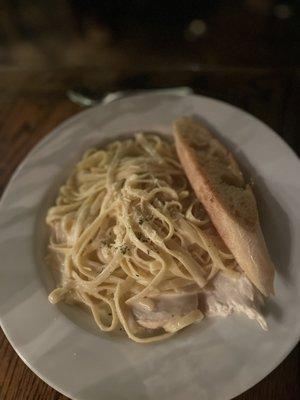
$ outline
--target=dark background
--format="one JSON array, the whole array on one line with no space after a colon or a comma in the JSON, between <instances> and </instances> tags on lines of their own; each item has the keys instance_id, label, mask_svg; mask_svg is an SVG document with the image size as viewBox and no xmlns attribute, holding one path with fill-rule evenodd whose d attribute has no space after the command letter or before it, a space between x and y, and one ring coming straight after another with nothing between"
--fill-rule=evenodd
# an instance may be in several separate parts
<instances>
[{"instance_id":1,"label":"dark background","mask_svg":"<svg viewBox=\"0 0 300 400\"><path fill-rule=\"evenodd\" d=\"M299 14L300 2L296 0L285 1L265 0L187 0L183 1L123 0L43 0L2 0L0 15L0 64L7 67L40 68L92 65L106 66L163 65L180 65L194 63L212 66L287 67L299 66L300 56L299 51L300 31Z\"/></svg>"},{"instance_id":2,"label":"dark background","mask_svg":"<svg viewBox=\"0 0 300 400\"><path fill-rule=\"evenodd\" d=\"M160 86L189 85L198 93L222 99L248 110L274 128L299 153L299 135L290 128L300 123L297 105L300 101L300 0L194 0L176 1L130 0L0 0L0 97L3 101L21 96L63 96L67 89L75 85L98 91L107 91L131 88L150 88ZM282 127L286 122L288 126L284 132Z\"/></svg>"},{"instance_id":3,"label":"dark background","mask_svg":"<svg viewBox=\"0 0 300 400\"><path fill-rule=\"evenodd\" d=\"M126 88L146 88L188 85L197 93L220 99L243 108L269 125L299 154L300 96L300 0L281 1L269 0L186 0L182 1L118 0L93 1L65 0L0 0L0 195L17 166L35 144L61 122L83 108L67 100L66 92L71 88L79 85L91 90L102 92ZM45 384L30 371L12 349L2 332L0 332L0 400L66 400L66 398ZM261 382L235 400L296 400L300 398L299 344L282 364Z\"/></svg>"}]
</instances>

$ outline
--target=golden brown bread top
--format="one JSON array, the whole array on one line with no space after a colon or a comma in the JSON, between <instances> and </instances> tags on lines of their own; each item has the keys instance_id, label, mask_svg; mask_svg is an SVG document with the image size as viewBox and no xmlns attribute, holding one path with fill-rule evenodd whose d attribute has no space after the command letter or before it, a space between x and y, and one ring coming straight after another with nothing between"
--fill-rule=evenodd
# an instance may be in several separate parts
<instances>
[{"instance_id":1,"label":"golden brown bread top","mask_svg":"<svg viewBox=\"0 0 300 400\"><path fill-rule=\"evenodd\" d=\"M187 117L177 119L174 125L176 135L180 134L180 143L189 148L190 153L190 157L195 159L199 165L195 171L195 175L201 172L210 187L210 195L209 200L213 202L215 197L221 198L223 206L229 214L247 229L252 229L258 221L257 205L250 185L246 183L238 165L230 151L214 137L206 127Z\"/></svg>"},{"instance_id":2,"label":"golden brown bread top","mask_svg":"<svg viewBox=\"0 0 300 400\"><path fill-rule=\"evenodd\" d=\"M251 281L256 285L261 292L267 296L273 292L274 269L268 253L260 227L256 201L250 185L246 183L241 171L233 156L217 138L203 124L188 117L184 117L174 121L173 130L178 156L190 182L198 198L202 202L221 237Z\"/></svg>"}]
</instances>

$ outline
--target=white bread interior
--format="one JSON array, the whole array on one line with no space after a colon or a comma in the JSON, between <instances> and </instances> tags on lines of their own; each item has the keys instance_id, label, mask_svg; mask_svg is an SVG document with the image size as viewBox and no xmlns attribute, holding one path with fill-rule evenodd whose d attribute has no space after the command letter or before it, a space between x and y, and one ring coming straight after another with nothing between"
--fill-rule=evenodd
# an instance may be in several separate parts
<instances>
[{"instance_id":1,"label":"white bread interior","mask_svg":"<svg viewBox=\"0 0 300 400\"><path fill-rule=\"evenodd\" d=\"M251 186L247 184L237 163L232 155L218 139L202 123L187 117L182 117L174 122L173 129L177 153L184 170L197 196L207 211L216 229L242 269L250 280L259 290L266 297L274 293L273 283L275 270L267 249L260 225L256 201Z\"/></svg>"}]
</instances>

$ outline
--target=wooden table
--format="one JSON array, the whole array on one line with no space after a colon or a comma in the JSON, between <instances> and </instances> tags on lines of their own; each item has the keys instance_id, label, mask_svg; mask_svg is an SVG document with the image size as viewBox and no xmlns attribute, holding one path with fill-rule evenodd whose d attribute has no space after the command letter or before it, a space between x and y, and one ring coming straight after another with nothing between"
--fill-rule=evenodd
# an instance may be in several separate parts
<instances>
[{"instance_id":1,"label":"wooden table","mask_svg":"<svg viewBox=\"0 0 300 400\"><path fill-rule=\"evenodd\" d=\"M104 89L132 86L190 85L199 93L225 100L250 112L265 122L278 132L299 153L299 136L298 132L300 119L299 105L300 101L300 71L296 69L277 70L222 68L200 68L196 71L176 69L172 71L155 69L144 71L100 71L97 67L36 71L0 71L0 189L2 193L10 177L17 166L35 144L62 121L81 110L80 106L72 104L65 96L65 90L75 84L87 85ZM14 351L1 330L0 335L0 400L60 400L67 399L42 381L24 364ZM300 398L299 372L300 358L300 346L298 345L284 361L269 375L254 387L236 398L236 400L251 400L255 399L272 400L295 400Z\"/></svg>"}]
</instances>

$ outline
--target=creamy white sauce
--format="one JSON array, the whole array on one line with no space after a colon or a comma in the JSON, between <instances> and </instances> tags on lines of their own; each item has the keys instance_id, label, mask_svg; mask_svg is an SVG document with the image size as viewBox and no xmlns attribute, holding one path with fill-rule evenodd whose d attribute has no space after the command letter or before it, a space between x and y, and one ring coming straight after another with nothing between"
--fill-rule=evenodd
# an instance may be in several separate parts
<instances>
[{"instance_id":1,"label":"creamy white sauce","mask_svg":"<svg viewBox=\"0 0 300 400\"><path fill-rule=\"evenodd\" d=\"M263 300L261 295L244 274L237 272L233 274L225 273L220 271L205 289L198 294L193 293L171 294L164 294L146 298L134 304L132 309L135 317L138 323L146 328L153 329L164 327L175 319L186 315L198 308L208 317L220 316L225 317L233 313L244 313L248 318L256 320L264 330L267 330L267 324L260 311Z\"/></svg>"},{"instance_id":2,"label":"creamy white sauce","mask_svg":"<svg viewBox=\"0 0 300 400\"><path fill-rule=\"evenodd\" d=\"M254 287L244 273L236 272L231 273L226 271L220 271L199 294L195 292L195 285L190 286L191 293L188 292L176 294L163 294L145 298L135 303L132 307L133 314L137 322L142 326L149 329L158 329L176 323L177 319L183 317L196 310L199 309L208 317L220 316L225 317L233 313L244 313L248 318L256 320L264 330L268 329L266 321L260 311L261 306L263 303L263 298L259 291ZM56 289L49 297L50 303L56 303L63 298L71 303L76 302L77 298L69 291L67 283L63 281L61 287ZM63 241L64 239L58 225L55 224L52 230L52 237L57 241ZM57 270L62 279L61 270L62 264L57 254L55 262L52 257L51 264L56 266Z\"/></svg>"},{"instance_id":3,"label":"creamy white sauce","mask_svg":"<svg viewBox=\"0 0 300 400\"><path fill-rule=\"evenodd\" d=\"M146 300L146 305L144 300L137 302L132 306L133 313L138 323L143 326L150 329L155 329L163 327L175 318L184 316L198 309L198 294L181 293L183 294L165 294L149 297Z\"/></svg>"},{"instance_id":4,"label":"creamy white sauce","mask_svg":"<svg viewBox=\"0 0 300 400\"><path fill-rule=\"evenodd\" d=\"M267 324L260 311L260 308L263 302L262 297L256 288L252 284L246 276L242 273L235 276L231 276L223 272L219 272L208 287L200 294L200 303L206 316L227 316L233 313L244 313L248 318L256 320L264 330L267 330Z\"/></svg>"}]
</instances>

